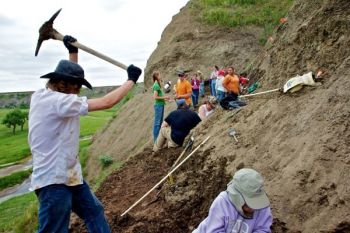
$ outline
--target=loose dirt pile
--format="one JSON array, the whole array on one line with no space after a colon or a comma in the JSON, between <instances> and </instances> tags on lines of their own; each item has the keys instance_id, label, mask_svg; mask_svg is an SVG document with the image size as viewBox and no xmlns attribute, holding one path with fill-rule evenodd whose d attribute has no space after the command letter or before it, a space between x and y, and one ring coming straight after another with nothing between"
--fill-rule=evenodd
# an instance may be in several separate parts
<instances>
[{"instance_id":1,"label":"loose dirt pile","mask_svg":"<svg viewBox=\"0 0 350 233\"><path fill-rule=\"evenodd\" d=\"M122 217L119 216L147 192L165 176L174 162L182 152L182 148L175 148L173 149L165 149L154 154L148 149L132 158L119 170L110 175L103 183L96 194L102 202L107 216L113 232L133 233L140 232L188 232L199 223L206 213L211 203L203 204L204 198L212 199L224 188L229 180L229 177L225 174L226 158L210 161L204 164L204 160L208 159L209 152L205 151L194 155L173 176L176 182L173 186L167 182L154 191L137 206L126 215ZM84 227L81 222L75 221L72 232L84 232ZM215 182L216 185L206 185Z\"/></svg>"}]
</instances>

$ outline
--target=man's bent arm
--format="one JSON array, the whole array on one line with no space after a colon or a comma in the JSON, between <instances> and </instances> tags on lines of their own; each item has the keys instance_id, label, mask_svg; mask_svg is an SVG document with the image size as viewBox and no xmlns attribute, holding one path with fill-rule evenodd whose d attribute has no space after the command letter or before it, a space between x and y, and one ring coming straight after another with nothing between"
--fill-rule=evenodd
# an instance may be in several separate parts
<instances>
[{"instance_id":1,"label":"man's bent arm","mask_svg":"<svg viewBox=\"0 0 350 233\"><path fill-rule=\"evenodd\" d=\"M131 90L134 85L134 81L128 80L123 85L116 89L110 92L101 98L91 99L88 100L88 111L94 111L107 109L111 108L116 104Z\"/></svg>"}]
</instances>

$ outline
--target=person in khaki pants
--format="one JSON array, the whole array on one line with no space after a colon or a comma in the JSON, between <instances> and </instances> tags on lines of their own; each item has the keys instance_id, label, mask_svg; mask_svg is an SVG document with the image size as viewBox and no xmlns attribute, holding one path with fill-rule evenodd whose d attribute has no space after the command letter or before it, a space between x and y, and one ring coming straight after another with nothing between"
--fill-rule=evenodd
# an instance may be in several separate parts
<instances>
[{"instance_id":1,"label":"person in khaki pants","mask_svg":"<svg viewBox=\"0 0 350 233\"><path fill-rule=\"evenodd\" d=\"M185 138L189 133L191 129L193 129L201 120L197 113L189 109L184 98L179 100L177 100L178 109L170 113L166 118L162 124L160 132L156 141L154 145L153 150L155 152L162 148L167 144L168 148L182 146Z\"/></svg>"}]
</instances>

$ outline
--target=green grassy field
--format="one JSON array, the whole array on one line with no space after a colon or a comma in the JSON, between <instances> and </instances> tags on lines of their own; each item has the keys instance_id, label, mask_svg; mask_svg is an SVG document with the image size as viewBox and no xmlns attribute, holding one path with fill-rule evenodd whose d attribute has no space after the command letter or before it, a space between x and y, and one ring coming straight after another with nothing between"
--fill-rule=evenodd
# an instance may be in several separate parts
<instances>
[{"instance_id":1,"label":"green grassy field","mask_svg":"<svg viewBox=\"0 0 350 233\"><path fill-rule=\"evenodd\" d=\"M24 127L24 131L16 130L16 134L13 134L11 129L2 124L0 124L0 165L3 164L15 162L20 160L30 155L29 148L27 141L27 123ZM0 109L0 123L7 113L11 111L11 109Z\"/></svg>"},{"instance_id":2,"label":"green grassy field","mask_svg":"<svg viewBox=\"0 0 350 233\"><path fill-rule=\"evenodd\" d=\"M6 164L8 163L19 162L29 156L30 156L30 152L29 147L27 140L28 130L28 124L26 123L23 131L18 130L15 134L12 133L12 129L8 128L4 125L0 124L0 165ZM106 124L113 115L117 109L112 109L110 110L101 111L93 112L89 113L87 116L81 117L81 137L84 137L92 135L99 129ZM5 115L12 110L8 109L0 109L0 123Z\"/></svg>"},{"instance_id":3,"label":"green grassy field","mask_svg":"<svg viewBox=\"0 0 350 233\"><path fill-rule=\"evenodd\" d=\"M33 232L37 227L37 199L33 191L27 194L17 197L11 199L5 202L0 204L0 232ZM30 231L27 227L33 228ZM28 215L33 217L28 218Z\"/></svg>"},{"instance_id":4,"label":"green grassy field","mask_svg":"<svg viewBox=\"0 0 350 233\"><path fill-rule=\"evenodd\" d=\"M9 175L4 177L0 177L0 191L1 191L9 187L11 187L17 184L20 184L30 176L32 172L32 168L27 170L15 172Z\"/></svg>"}]
</instances>

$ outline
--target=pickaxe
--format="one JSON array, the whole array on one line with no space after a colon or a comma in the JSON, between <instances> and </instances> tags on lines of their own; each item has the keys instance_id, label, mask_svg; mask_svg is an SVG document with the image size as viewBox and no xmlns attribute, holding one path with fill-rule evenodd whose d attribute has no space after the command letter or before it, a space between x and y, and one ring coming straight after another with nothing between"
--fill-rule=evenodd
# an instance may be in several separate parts
<instances>
[{"instance_id":1,"label":"pickaxe","mask_svg":"<svg viewBox=\"0 0 350 233\"><path fill-rule=\"evenodd\" d=\"M63 35L53 28L53 22L58 15L62 9L60 9L47 21L40 27L39 32L39 36L35 52L36 57L38 53L41 45L44 40L53 39L63 41ZM70 44L89 53L98 57L119 67L125 70L127 69L127 66L105 55L86 46L78 42L74 42Z\"/></svg>"}]
</instances>

